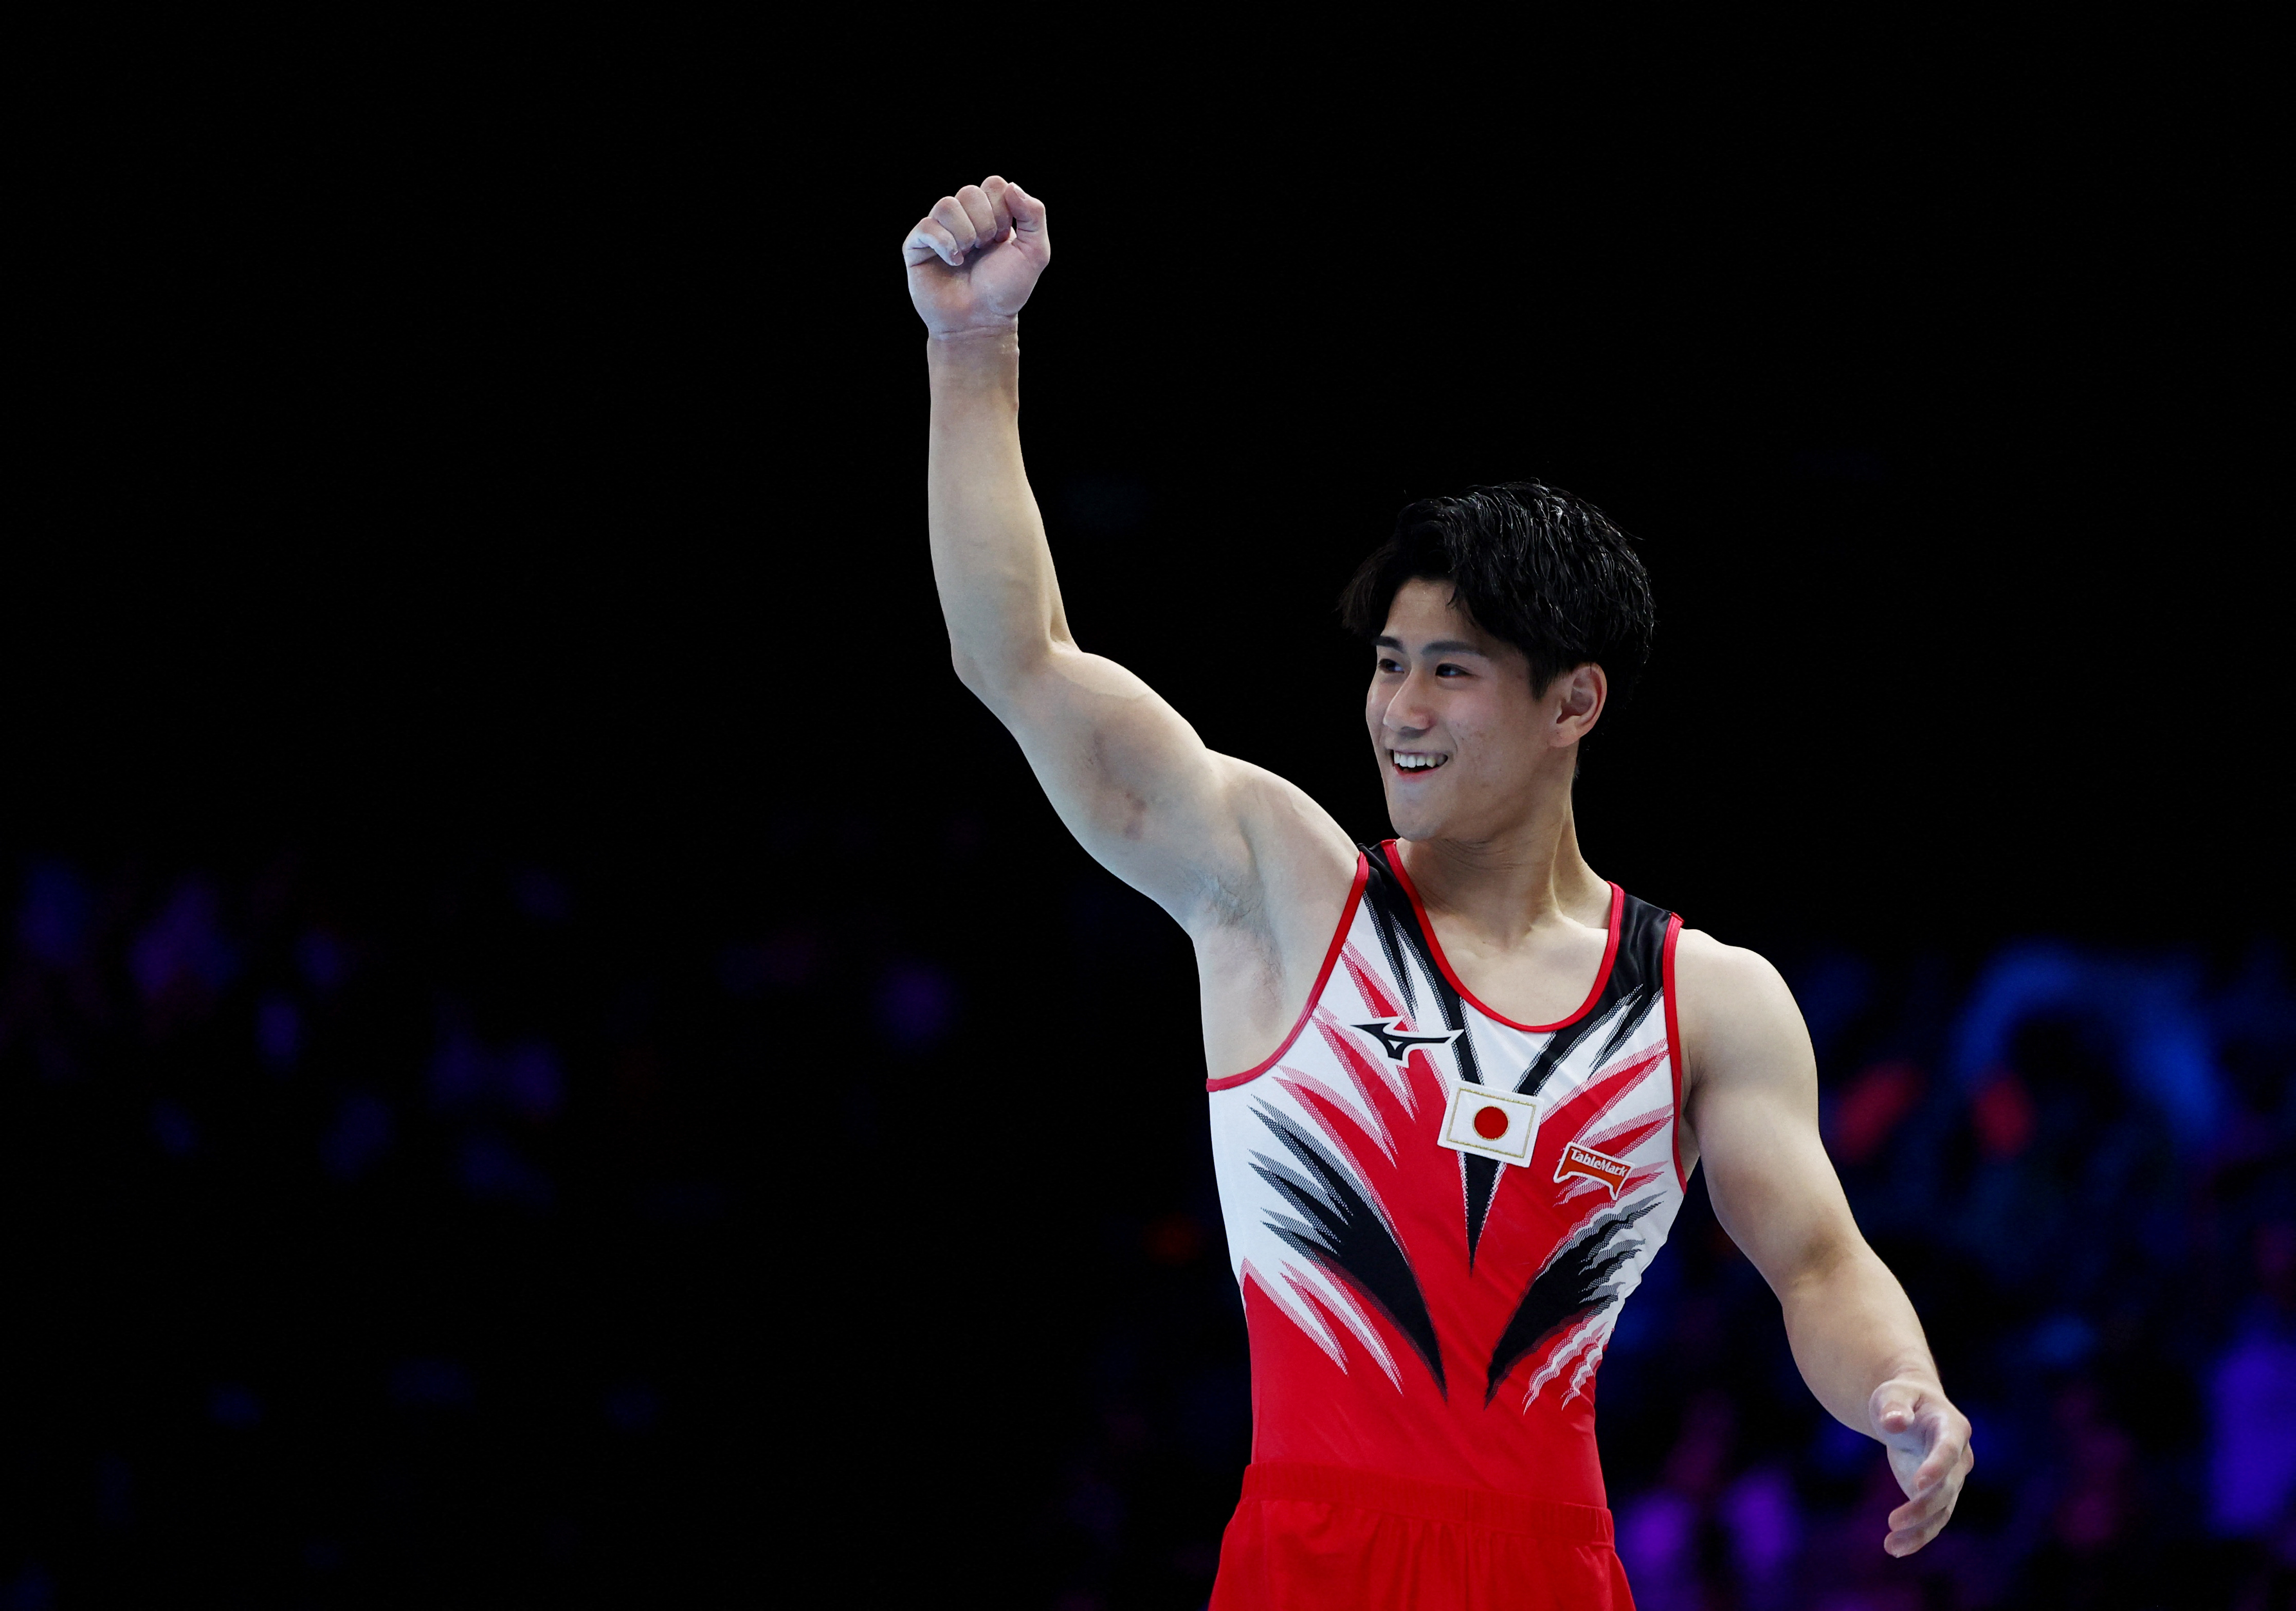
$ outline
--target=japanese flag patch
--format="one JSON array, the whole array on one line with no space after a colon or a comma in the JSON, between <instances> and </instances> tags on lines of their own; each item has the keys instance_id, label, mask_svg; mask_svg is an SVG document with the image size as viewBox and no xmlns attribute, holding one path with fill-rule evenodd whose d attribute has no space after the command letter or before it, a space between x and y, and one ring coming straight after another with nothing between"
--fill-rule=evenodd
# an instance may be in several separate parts
<instances>
[{"instance_id":1,"label":"japanese flag patch","mask_svg":"<svg viewBox=\"0 0 2296 1611\"><path fill-rule=\"evenodd\" d=\"M1475 1084L1463 1083L1453 1086L1439 1140L1446 1148L1495 1159L1505 1164L1525 1165L1530 1156L1538 1129L1539 1104L1536 1097L1494 1090Z\"/></svg>"}]
</instances>

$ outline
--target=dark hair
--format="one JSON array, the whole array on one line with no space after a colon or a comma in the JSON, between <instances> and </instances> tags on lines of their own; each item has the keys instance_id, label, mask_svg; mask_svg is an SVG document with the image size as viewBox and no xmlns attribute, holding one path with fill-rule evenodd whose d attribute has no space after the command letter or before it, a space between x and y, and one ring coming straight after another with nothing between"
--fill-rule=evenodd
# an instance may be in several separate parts
<instances>
[{"instance_id":1,"label":"dark hair","mask_svg":"<svg viewBox=\"0 0 2296 1611\"><path fill-rule=\"evenodd\" d=\"M1365 561L1341 596L1341 618L1350 631L1369 639L1382 633L1395 595L1407 580L1423 579L1452 583L1452 606L1463 609L1481 629L1521 649L1529 659L1533 691L1541 694L1557 675L1589 662L1603 667L1615 699L1623 700L1648 660L1656 620L1648 575L1626 538L1595 505L1533 480L1469 488L1457 495L1422 499L1399 511L1393 534Z\"/></svg>"}]
</instances>

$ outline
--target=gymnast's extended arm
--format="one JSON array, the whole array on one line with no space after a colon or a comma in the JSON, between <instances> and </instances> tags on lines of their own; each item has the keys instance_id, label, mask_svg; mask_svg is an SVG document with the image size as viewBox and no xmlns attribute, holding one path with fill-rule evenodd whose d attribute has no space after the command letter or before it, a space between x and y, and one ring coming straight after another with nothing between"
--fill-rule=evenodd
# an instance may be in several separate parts
<instances>
[{"instance_id":1,"label":"gymnast's extended arm","mask_svg":"<svg viewBox=\"0 0 2296 1611\"><path fill-rule=\"evenodd\" d=\"M1264 931L1303 908L1295 883L1313 884L1305 926L1324 929L1296 947L1286 934L1259 932L1253 942L1262 957L1320 952L1345 892L1355 851L1332 819L1295 787L1260 769L1208 750L1192 727L1131 671L1078 648L1070 631L1044 527L1024 467L1018 427L1019 314L1050 259L1046 206L1018 186L994 177L939 201L903 242L912 300L927 326L931 405L928 501L932 564L958 676L1013 732L1063 822L1098 861L1168 910L1203 945L1210 933ZM1307 985L1279 966L1264 983L1294 1012Z\"/></svg>"},{"instance_id":2,"label":"gymnast's extended arm","mask_svg":"<svg viewBox=\"0 0 2296 1611\"><path fill-rule=\"evenodd\" d=\"M1761 957L1685 930L1677 950L1677 986L1685 1062L1685 1108L1718 1220L1762 1273L1782 1303L1789 1341L1806 1383L1836 1419L1882 1442L1907 1501L1891 1514L1884 1549L1899 1557L1921 1549L1948 1523L1972 1463L1969 1422L1947 1398L1916 1315L1899 1284L1861 1236L1818 1134L1816 1065L1807 1030L1784 982Z\"/></svg>"}]
</instances>

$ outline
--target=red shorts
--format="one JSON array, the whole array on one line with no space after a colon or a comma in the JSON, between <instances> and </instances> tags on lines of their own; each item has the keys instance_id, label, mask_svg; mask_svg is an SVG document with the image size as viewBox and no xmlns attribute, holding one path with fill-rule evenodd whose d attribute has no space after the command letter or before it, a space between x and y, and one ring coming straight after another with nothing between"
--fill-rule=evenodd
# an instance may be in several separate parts
<instances>
[{"instance_id":1,"label":"red shorts","mask_svg":"<svg viewBox=\"0 0 2296 1611\"><path fill-rule=\"evenodd\" d=\"M1254 1462L1244 1473L1242 1500L1226 1531L1210 1611L1632 1611L1633 1600L1613 1545L1609 1510L1304 1462Z\"/></svg>"}]
</instances>

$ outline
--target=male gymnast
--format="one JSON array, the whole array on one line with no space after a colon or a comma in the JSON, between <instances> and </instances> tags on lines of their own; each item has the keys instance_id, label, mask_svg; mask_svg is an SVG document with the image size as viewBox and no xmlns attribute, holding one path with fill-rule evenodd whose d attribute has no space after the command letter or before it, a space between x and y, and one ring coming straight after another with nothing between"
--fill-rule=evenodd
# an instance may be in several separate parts
<instances>
[{"instance_id":1,"label":"male gymnast","mask_svg":"<svg viewBox=\"0 0 2296 1611\"><path fill-rule=\"evenodd\" d=\"M1632 1606L1615 1550L1593 1426L1592 1377L1622 1304L1660 1245L1702 1158L1717 1216L1775 1290L1803 1378L1834 1418L1882 1443L1905 1495L1882 1546L1895 1557L1920 1550L1948 1520L1972 1463L1969 1421L1947 1399L1912 1305L1858 1231L1817 1133L1814 1051L1777 971L1603 880L1579 852L1571 797L1579 745L1647 658L1654 614L1642 563L1596 508L1533 481L1479 488L1409 505L1343 596L1343 618L1374 649L1364 719L1396 837L1360 848L1301 790L1256 766L1216 752L1136 676L1073 642L1018 437L1018 315L1050 258L1045 204L995 176L938 201L903 242L910 292L928 331L930 549L958 677L1011 729L1065 825L1105 867L1160 905L1190 934L1198 958L1215 1160L1230 1252L1248 1315L1254 1401L1253 1454L1221 1551L1213 1611Z\"/></svg>"}]
</instances>

